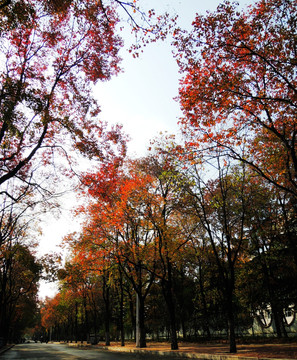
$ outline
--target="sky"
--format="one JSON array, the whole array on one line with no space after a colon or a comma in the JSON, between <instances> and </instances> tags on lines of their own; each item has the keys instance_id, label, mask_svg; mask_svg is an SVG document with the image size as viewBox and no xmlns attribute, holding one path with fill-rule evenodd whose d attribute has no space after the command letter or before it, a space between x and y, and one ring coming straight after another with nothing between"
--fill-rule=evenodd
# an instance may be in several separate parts
<instances>
[{"instance_id":1,"label":"sky","mask_svg":"<svg viewBox=\"0 0 297 360\"><path fill-rule=\"evenodd\" d=\"M178 68L173 56L170 38L163 42L152 43L145 48L143 53L136 59L131 56L127 49L131 43L132 38L126 30L121 33L124 38L125 45L120 54L123 59L121 65L123 71L116 77L112 78L109 82L97 83L94 89L94 94L101 107L100 118L110 124L122 123L124 132L130 136L131 140L128 145L128 152L130 156L137 157L145 155L151 139L157 136L160 132L172 134L178 134L178 120L182 115L177 100L179 79L183 76L178 72ZM79 230L79 224L73 217L71 213L75 205L75 195L70 193L63 200L60 218L49 215L42 223L43 233L40 242L39 250L41 254L53 251L61 251L58 246L64 236L71 232ZM205 14L206 10L214 11L221 1L217 0L140 0L139 5L145 9L154 8L157 14L167 12L173 15L179 14L178 25L184 28L190 29L196 13ZM56 293L57 285L42 283L39 292L41 298L50 297ZM240 7L254 2L253 0L239 0Z\"/></svg>"},{"instance_id":2,"label":"sky","mask_svg":"<svg viewBox=\"0 0 297 360\"><path fill-rule=\"evenodd\" d=\"M125 36L125 46L122 50L121 55L123 59L122 64L124 72L106 83L101 83L96 86L95 93L99 102L102 106L101 117L111 123L118 121L124 125L124 130L132 137L129 146L129 154L138 156L145 154L150 140L161 132L178 133L178 119L181 115L178 102L174 100L178 94L179 75L177 65L172 53L171 38L147 46L137 59L133 59L126 49L133 40L133 36ZM154 8L157 14L167 12L173 15L178 14L178 25L184 28L191 28L191 24L195 17L196 12L203 13L207 10L214 10L221 1L215 0L140 0L140 5L147 9Z\"/></svg>"}]
</instances>

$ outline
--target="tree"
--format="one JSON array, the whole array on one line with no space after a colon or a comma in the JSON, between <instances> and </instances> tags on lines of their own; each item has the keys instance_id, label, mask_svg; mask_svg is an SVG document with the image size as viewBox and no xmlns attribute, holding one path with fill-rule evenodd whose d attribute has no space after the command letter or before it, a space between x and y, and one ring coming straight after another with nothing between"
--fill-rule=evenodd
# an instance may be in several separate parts
<instances>
[{"instance_id":1,"label":"tree","mask_svg":"<svg viewBox=\"0 0 297 360\"><path fill-rule=\"evenodd\" d=\"M279 324L279 330L283 332L282 309L291 305L296 300L294 255L291 251L289 237L296 221L291 212L291 203L286 193L271 186L241 163L236 165L227 158L222 150L213 161L211 169L198 159L180 162L170 146L159 150L158 154L127 162L122 167L117 163L103 164L92 173L87 173L84 178L84 205L77 210L84 220L82 230L78 233L69 235L65 241L71 248L71 260L65 269L64 288L73 293L72 316L55 325L55 333L65 336L71 327L76 329L77 338L91 329L90 313L94 314L94 330L98 319L104 325L107 344L110 334L118 337L119 331L124 344L124 318L128 313L126 305L130 304L131 320L125 322L125 330L135 326L135 294L138 298L140 346L146 346L146 330L154 335L166 329L171 336L172 349L177 344L176 331L180 323L185 339L188 323L197 337L197 330L202 330L208 338L212 331L228 331L231 353L236 351L236 330L251 323L250 314L271 307L274 317ZM165 301L161 301L160 290Z\"/></svg>"},{"instance_id":2,"label":"tree","mask_svg":"<svg viewBox=\"0 0 297 360\"><path fill-rule=\"evenodd\" d=\"M89 215L90 221L85 225L90 235L84 239L91 241L85 243L85 249L90 249L90 244L93 248L92 256L98 257L99 253L112 262L116 261L120 269L136 292L137 308L137 331L137 346L146 347L145 312L145 301L154 279L154 274L147 270L149 261L154 266L153 244L153 233L145 216L145 200L149 195L148 189L150 177L144 174L141 176L135 169L135 165L131 161L126 169L120 168L117 163L112 163L107 166L103 166L95 174L86 174L84 179L89 193L94 199L85 210Z\"/></svg>"},{"instance_id":3,"label":"tree","mask_svg":"<svg viewBox=\"0 0 297 360\"><path fill-rule=\"evenodd\" d=\"M249 261L243 265L237 280L240 289L239 294L243 303L247 304L251 311L255 314L260 311L267 310L271 313L275 328L277 337L287 337L284 321L284 310L294 303L296 298L296 290L294 285L296 282L296 272L297 268L287 232L290 231L290 227L286 220L286 212L291 208L291 204L287 200L282 191L267 186L266 182L261 182L251 179L250 184L253 206L247 213L248 218L249 238L249 245L246 251Z\"/></svg>"},{"instance_id":4,"label":"tree","mask_svg":"<svg viewBox=\"0 0 297 360\"><path fill-rule=\"evenodd\" d=\"M127 161L122 168L115 164L101 167L100 171L85 176L85 182L88 187L88 192L94 199L88 208L82 210L89 213L88 232L92 240L87 249L94 248L94 242L98 247L100 252L104 251L105 256L113 256L137 294L137 313L139 317L140 347L146 346L145 335L145 300L155 279L160 282L167 308L170 321L170 329L172 344L172 349L178 349L174 292L174 272L181 262L180 250L186 242L186 237L182 232L182 223L187 221L181 216L183 205L181 183L182 179L174 167L172 158L161 152L155 157L149 157L134 161Z\"/></svg>"},{"instance_id":5,"label":"tree","mask_svg":"<svg viewBox=\"0 0 297 360\"><path fill-rule=\"evenodd\" d=\"M274 234L267 228L263 235L270 245L277 238L276 244L281 243L287 237L286 244L293 252L296 266L296 232L292 226L296 217L295 205L297 192L296 131L296 2L284 0L257 1L246 10L240 11L237 6L226 1L213 13L196 17L191 32L176 31L177 60L181 70L185 75L181 83L179 98L184 115L181 125L186 137L186 146L189 153L188 158L211 161L218 151L230 158L245 163L258 178L258 182L265 181L278 190L281 198L286 199L283 203L289 224L281 230L279 226ZM252 226L253 215L246 213L245 218L246 226ZM259 260L274 252L273 246L270 252L259 256ZM268 279L272 274L266 271Z\"/></svg>"},{"instance_id":6,"label":"tree","mask_svg":"<svg viewBox=\"0 0 297 360\"><path fill-rule=\"evenodd\" d=\"M59 341L64 338L63 329L66 333L68 324L69 314L73 315L74 309L74 302L70 292L62 291L55 296L51 299L47 297L41 306L41 323L42 327L46 330L46 332L42 331L40 335L39 333L40 338L35 340L42 340L44 336L48 336L48 340L55 340Z\"/></svg>"},{"instance_id":7,"label":"tree","mask_svg":"<svg viewBox=\"0 0 297 360\"><path fill-rule=\"evenodd\" d=\"M41 267L28 245L12 241L6 244L5 250L2 246L1 253L0 292L0 336L6 345L7 340L19 341L25 328L33 324L26 320L34 318L34 313L37 308L37 300L38 282L41 274Z\"/></svg>"},{"instance_id":8,"label":"tree","mask_svg":"<svg viewBox=\"0 0 297 360\"><path fill-rule=\"evenodd\" d=\"M207 339L211 339L211 332L210 328L217 328L219 323L220 312L217 306L216 308L218 289L220 288L214 278L217 277L217 265L209 242L205 236L201 236L201 231L196 231L191 237L189 245L191 249L189 252L190 259L189 260L189 272L195 280L195 297L193 295L195 311L192 326L195 330L201 327Z\"/></svg>"},{"instance_id":9,"label":"tree","mask_svg":"<svg viewBox=\"0 0 297 360\"><path fill-rule=\"evenodd\" d=\"M119 21L119 11L123 11L132 23L135 30L145 30L142 24L146 24L150 34L157 33L160 27L155 27L150 21L155 14L151 11L146 15L140 10L136 1L126 2L118 0L106 1L84 0L86 1L71 0L7 1L1 3L0 12L1 17L0 50L1 63L0 70L1 77L0 92L0 177L1 193L8 193L11 198L18 201L23 191L2 186L13 178L23 190L30 185L36 186L41 173L35 175L37 163L41 167L54 162L55 154L63 155L67 162L71 162L68 149L76 149L88 157L102 160L110 156L124 156L126 149L126 139L121 133L121 127L117 125L108 130L106 124L98 120L100 109L99 105L92 95L92 86L98 81L108 80L119 72L120 59L118 53L123 44L116 32L116 26ZM160 18L156 18L156 22L160 25ZM138 18L143 19L141 24Z\"/></svg>"},{"instance_id":10,"label":"tree","mask_svg":"<svg viewBox=\"0 0 297 360\"><path fill-rule=\"evenodd\" d=\"M251 198L247 187L248 181L248 176L244 167L231 167L218 151L216 162L216 168L217 176L213 179L208 179L206 173L201 170L199 165L195 165L191 167L192 171L193 181L185 188L192 199L193 210L197 217L197 221L201 226L197 227L198 232L198 236L202 239L206 238L210 245L216 262L218 275L220 282L219 290L221 292L228 324L228 331L231 353L236 352L235 324L235 289L236 271L237 265L244 253L247 234L247 212L251 205Z\"/></svg>"},{"instance_id":11,"label":"tree","mask_svg":"<svg viewBox=\"0 0 297 360\"><path fill-rule=\"evenodd\" d=\"M146 216L154 230L154 241L156 249L157 264L156 269L149 267L150 271L155 274L156 278L160 280L162 290L167 307L170 323L171 347L172 351L178 349L177 334L176 307L174 292L174 270L182 262L180 258L180 251L187 240L187 236L182 231L181 223L183 219L181 215L181 209L184 205L183 201L180 175L174 166L174 161L169 152L164 152L160 151L154 155L139 161L138 167L146 174L148 174L151 178L149 191L151 195L145 198Z\"/></svg>"},{"instance_id":12,"label":"tree","mask_svg":"<svg viewBox=\"0 0 297 360\"><path fill-rule=\"evenodd\" d=\"M193 150L202 154L216 146L223 147L230 156L246 163L257 173L275 186L292 194L296 200L297 190L296 116L296 28L296 2L288 0L265 0L257 2L246 10L240 11L235 4L225 2L219 6L215 12L203 16L197 15L193 23L193 29L188 33L177 29L175 44L177 48L176 57L184 77L180 87L179 98L184 115L181 125L188 138L189 148L196 144Z\"/></svg>"}]
</instances>

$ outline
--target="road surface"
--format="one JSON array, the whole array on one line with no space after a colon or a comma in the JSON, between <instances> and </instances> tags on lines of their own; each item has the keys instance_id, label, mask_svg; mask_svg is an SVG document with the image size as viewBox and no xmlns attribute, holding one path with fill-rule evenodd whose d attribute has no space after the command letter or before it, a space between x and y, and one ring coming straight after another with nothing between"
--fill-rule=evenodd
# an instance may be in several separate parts
<instances>
[{"instance_id":1,"label":"road surface","mask_svg":"<svg viewBox=\"0 0 297 360\"><path fill-rule=\"evenodd\" d=\"M78 360L82 359L86 360L90 359L103 360L118 360L139 359L143 359L146 357L144 355L136 354L132 354L114 353L102 350L95 349L91 350L84 350L72 347L70 347L65 344L57 344L33 343L21 344L16 345L12 348L1 355L0 356L0 360L24 359L31 360Z\"/></svg>"}]
</instances>

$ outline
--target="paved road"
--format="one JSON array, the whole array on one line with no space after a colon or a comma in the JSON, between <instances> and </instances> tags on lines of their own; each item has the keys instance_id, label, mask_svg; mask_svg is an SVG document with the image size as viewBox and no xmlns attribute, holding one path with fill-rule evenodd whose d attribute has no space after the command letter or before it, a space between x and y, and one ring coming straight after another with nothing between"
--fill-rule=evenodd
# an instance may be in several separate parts
<instances>
[{"instance_id":1,"label":"paved road","mask_svg":"<svg viewBox=\"0 0 297 360\"><path fill-rule=\"evenodd\" d=\"M117 360L140 359L144 358L140 355L132 354L112 353L107 351L101 350L83 350L71 347L64 344L59 344L30 343L26 344L22 344L16 345L11 349L0 355L0 359L6 360L19 359L42 360L78 360L82 359L86 360L90 359L103 360Z\"/></svg>"}]
</instances>

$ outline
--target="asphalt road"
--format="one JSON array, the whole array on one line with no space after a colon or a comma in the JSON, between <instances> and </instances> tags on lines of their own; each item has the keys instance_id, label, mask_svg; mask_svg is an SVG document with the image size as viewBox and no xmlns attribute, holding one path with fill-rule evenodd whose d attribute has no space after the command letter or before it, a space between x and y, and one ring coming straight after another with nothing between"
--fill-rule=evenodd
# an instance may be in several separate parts
<instances>
[{"instance_id":1,"label":"asphalt road","mask_svg":"<svg viewBox=\"0 0 297 360\"><path fill-rule=\"evenodd\" d=\"M85 350L69 347L64 344L57 344L33 343L21 344L16 345L12 348L1 355L0 356L1 360L21 359L40 360L78 360L80 359L113 360L143 359L143 355L131 354L115 353L109 352L105 350Z\"/></svg>"}]
</instances>

